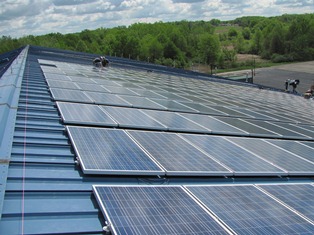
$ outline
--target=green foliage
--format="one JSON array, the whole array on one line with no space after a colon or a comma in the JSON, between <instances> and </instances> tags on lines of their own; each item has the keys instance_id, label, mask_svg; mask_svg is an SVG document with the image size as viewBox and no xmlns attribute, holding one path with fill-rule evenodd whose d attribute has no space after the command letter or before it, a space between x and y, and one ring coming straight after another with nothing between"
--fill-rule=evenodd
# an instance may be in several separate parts
<instances>
[{"instance_id":1,"label":"green foliage","mask_svg":"<svg viewBox=\"0 0 314 235\"><path fill-rule=\"evenodd\" d=\"M16 39L4 36L0 37L0 54L28 44L56 48L86 52L97 54L104 54L114 56L118 56L171 66L182 67L188 67L191 62L197 63L216 64L220 67L230 67L237 66L236 53L251 53L276 62L314 60L314 18L314 14L290 15L286 14L278 17L268 17L250 16L238 18L232 21L223 22L215 18L208 22L204 21L184 21L164 23L160 22L152 23L138 23L127 26L122 26L109 29L101 28L94 30L84 30L79 33L66 34L54 33L38 36L31 35Z\"/></svg>"}]
</instances>

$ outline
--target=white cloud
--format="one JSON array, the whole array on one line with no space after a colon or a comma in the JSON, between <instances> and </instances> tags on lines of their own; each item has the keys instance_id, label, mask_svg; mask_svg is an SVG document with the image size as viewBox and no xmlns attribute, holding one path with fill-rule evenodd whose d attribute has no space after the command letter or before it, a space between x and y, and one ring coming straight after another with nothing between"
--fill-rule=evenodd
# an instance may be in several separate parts
<instances>
[{"instance_id":1,"label":"white cloud","mask_svg":"<svg viewBox=\"0 0 314 235\"><path fill-rule=\"evenodd\" d=\"M210 20L214 18L222 20L228 20L243 16L250 16L254 15L269 16L280 15L286 13L290 14L307 13L314 13L314 0L261 0L257 1L249 0L162 0L158 1L154 0L1 0L0 5L0 36L22 37L30 34L35 35L45 34L53 32L68 33L75 32L79 32L85 29L95 29L101 27L107 28L124 25L129 25L138 22L144 22L189 20L193 21L198 20Z\"/></svg>"}]
</instances>

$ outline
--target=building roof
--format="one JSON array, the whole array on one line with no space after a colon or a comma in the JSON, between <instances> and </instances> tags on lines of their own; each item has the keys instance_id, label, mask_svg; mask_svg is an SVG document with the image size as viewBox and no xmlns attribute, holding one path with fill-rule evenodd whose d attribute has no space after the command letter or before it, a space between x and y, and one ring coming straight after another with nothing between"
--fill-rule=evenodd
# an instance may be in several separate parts
<instances>
[{"instance_id":1,"label":"building roof","mask_svg":"<svg viewBox=\"0 0 314 235\"><path fill-rule=\"evenodd\" d=\"M231 224L229 216L232 212L228 208L234 207L245 217L250 209L236 202L226 200L225 214L219 208L219 197L237 192L240 200L249 200L248 194L255 198L262 196L256 201L285 211L288 220L299 221L301 231L314 231L313 214L306 212L305 208L276 194L279 187L292 186L286 191L289 196L298 192L301 196L313 191L314 161L314 140L313 102L293 95L258 87L253 84L234 82L197 73L108 56L110 67L101 69L93 67L92 60L97 55L32 46L28 46L13 53L4 69L0 81L0 212L0 234L105 234L104 226L115 234L122 234L107 202L101 198L119 188L131 203L138 203L138 198L133 198L129 190L147 197L151 192L163 196L161 189L182 197L182 201L190 201L215 224L211 228L221 232L242 234ZM314 208L314 201L310 199L305 207ZM124 206L118 206L119 211L123 214ZM249 221L246 227L250 229L254 226ZM286 225L282 225L282 231L287 232ZM263 219L255 215L258 222Z\"/></svg>"}]
</instances>

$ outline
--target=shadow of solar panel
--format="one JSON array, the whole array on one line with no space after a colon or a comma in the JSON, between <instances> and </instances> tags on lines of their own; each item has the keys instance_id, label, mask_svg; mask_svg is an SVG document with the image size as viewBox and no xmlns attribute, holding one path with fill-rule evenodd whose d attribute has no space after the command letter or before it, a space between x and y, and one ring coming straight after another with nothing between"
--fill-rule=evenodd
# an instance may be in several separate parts
<instances>
[{"instance_id":1,"label":"shadow of solar panel","mask_svg":"<svg viewBox=\"0 0 314 235\"><path fill-rule=\"evenodd\" d=\"M262 159L238 146L232 143L226 139L222 137L218 137L201 135L196 135L186 134L181 136L186 139L195 146L207 153L219 162L223 164L233 171L235 175L241 176L246 176L250 175L259 176L265 175L269 176L286 175L288 173L274 166L270 163Z\"/></svg>"},{"instance_id":2,"label":"shadow of solar panel","mask_svg":"<svg viewBox=\"0 0 314 235\"><path fill-rule=\"evenodd\" d=\"M85 174L102 174L145 175L164 175L164 171L126 134L123 130L98 128L76 127L68 126L67 129L71 141L80 163Z\"/></svg>"},{"instance_id":3,"label":"shadow of solar panel","mask_svg":"<svg viewBox=\"0 0 314 235\"><path fill-rule=\"evenodd\" d=\"M54 100L59 101L79 102L82 103L93 103L93 100L92 100L81 91L77 90L62 89L56 88L50 88L50 90L54 99Z\"/></svg>"},{"instance_id":4,"label":"shadow of solar panel","mask_svg":"<svg viewBox=\"0 0 314 235\"><path fill-rule=\"evenodd\" d=\"M93 191L106 219L110 224L111 232L116 235L128 234L151 235L167 234L171 235L186 234L229 234L221 224L207 212L191 197L179 186L145 186L141 187L133 186L109 186L93 185Z\"/></svg>"},{"instance_id":5,"label":"shadow of solar panel","mask_svg":"<svg viewBox=\"0 0 314 235\"><path fill-rule=\"evenodd\" d=\"M191 192L211 211L237 234L311 234L314 230L314 225L278 202L255 187L251 185L231 186L187 186L186 188Z\"/></svg>"},{"instance_id":6,"label":"shadow of solar panel","mask_svg":"<svg viewBox=\"0 0 314 235\"><path fill-rule=\"evenodd\" d=\"M204 127L190 120L185 118L174 112L164 111L144 110L141 111L143 112L156 120L166 126L169 130L174 131L194 132L201 133L210 133L211 131Z\"/></svg>"},{"instance_id":7,"label":"shadow of solar panel","mask_svg":"<svg viewBox=\"0 0 314 235\"><path fill-rule=\"evenodd\" d=\"M131 104L118 96L118 95L107 93L96 92L86 91L85 94L93 100L95 104L101 104L106 105L121 106L130 107L133 105Z\"/></svg>"},{"instance_id":8,"label":"shadow of solar panel","mask_svg":"<svg viewBox=\"0 0 314 235\"><path fill-rule=\"evenodd\" d=\"M146 129L167 130L167 127L163 125L159 122L155 120L138 109L134 108L127 108L103 106L102 108L118 123L119 127L127 128L131 127L132 128Z\"/></svg>"},{"instance_id":9,"label":"shadow of solar panel","mask_svg":"<svg viewBox=\"0 0 314 235\"><path fill-rule=\"evenodd\" d=\"M98 106L89 104L67 103L61 102L57 102L57 105L62 117L63 122L66 124L80 124L98 126L117 126L119 125Z\"/></svg>"},{"instance_id":10,"label":"shadow of solar panel","mask_svg":"<svg viewBox=\"0 0 314 235\"><path fill-rule=\"evenodd\" d=\"M314 164L310 162L295 155L288 151L278 147L264 140L260 139L238 138L228 137L228 139L235 143L259 156L278 167L287 171L289 175L314 175Z\"/></svg>"},{"instance_id":11,"label":"shadow of solar panel","mask_svg":"<svg viewBox=\"0 0 314 235\"><path fill-rule=\"evenodd\" d=\"M192 121L202 126L212 133L215 134L223 134L242 135L248 135L250 134L244 131L243 131L238 128L234 127L233 126L218 120L210 116L197 114L180 113L180 116L182 116L187 119Z\"/></svg>"},{"instance_id":12,"label":"shadow of solar panel","mask_svg":"<svg viewBox=\"0 0 314 235\"><path fill-rule=\"evenodd\" d=\"M299 212L301 214L311 220L314 225L314 188L313 184L285 184L287 185L281 184L275 185L271 185L260 185L257 187L261 188L277 198L288 206Z\"/></svg>"},{"instance_id":13,"label":"shadow of solar panel","mask_svg":"<svg viewBox=\"0 0 314 235\"><path fill-rule=\"evenodd\" d=\"M176 134L171 133L135 131L128 131L142 147L156 159L166 170L166 175L212 175L223 176L232 174L229 170L219 163L200 151L196 148L185 141Z\"/></svg>"}]
</instances>

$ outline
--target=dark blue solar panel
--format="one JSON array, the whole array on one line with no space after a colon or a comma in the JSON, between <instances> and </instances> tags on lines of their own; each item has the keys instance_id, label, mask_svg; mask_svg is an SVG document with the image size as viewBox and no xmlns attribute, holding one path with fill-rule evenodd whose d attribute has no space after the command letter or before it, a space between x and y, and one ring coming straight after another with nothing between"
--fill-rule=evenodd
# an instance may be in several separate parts
<instances>
[{"instance_id":1,"label":"dark blue solar panel","mask_svg":"<svg viewBox=\"0 0 314 235\"><path fill-rule=\"evenodd\" d=\"M235 175L283 175L287 174L287 173L269 163L249 152L225 139L221 137L216 137L201 135L181 135L186 139L193 144L204 151L209 154L220 162L228 167L233 171Z\"/></svg>"},{"instance_id":2,"label":"dark blue solar panel","mask_svg":"<svg viewBox=\"0 0 314 235\"><path fill-rule=\"evenodd\" d=\"M308 218L314 223L314 186L311 184L280 184L278 185L259 185L259 187L265 190L283 202Z\"/></svg>"},{"instance_id":3,"label":"dark blue solar panel","mask_svg":"<svg viewBox=\"0 0 314 235\"><path fill-rule=\"evenodd\" d=\"M238 234L283 234L287 235L304 234L312 234L314 230L314 225L301 217L255 187L248 185L244 186L188 186L187 188L229 227Z\"/></svg>"},{"instance_id":4,"label":"dark blue solar panel","mask_svg":"<svg viewBox=\"0 0 314 235\"><path fill-rule=\"evenodd\" d=\"M230 175L231 172L215 161L185 141L176 134L169 133L155 132L150 132L128 131L138 142L142 146L166 169L167 174L176 175Z\"/></svg>"},{"instance_id":5,"label":"dark blue solar panel","mask_svg":"<svg viewBox=\"0 0 314 235\"><path fill-rule=\"evenodd\" d=\"M192 198L180 187L152 186L143 187L131 186L100 186L93 186L96 197L107 220L110 224L111 232L116 235L133 234L150 235L157 234L155 235L166 234L170 235L189 234L199 235L218 234L228 234L226 230Z\"/></svg>"},{"instance_id":6,"label":"dark blue solar panel","mask_svg":"<svg viewBox=\"0 0 314 235\"><path fill-rule=\"evenodd\" d=\"M126 174L141 175L146 174L150 175L165 174L144 152L123 130L96 128L73 127L67 127L71 141L82 166L84 173L93 174Z\"/></svg>"}]
</instances>

